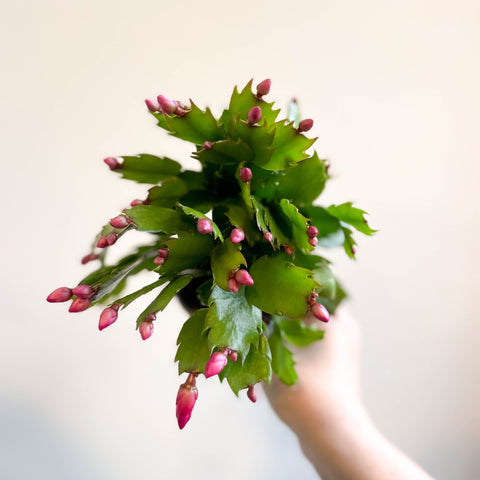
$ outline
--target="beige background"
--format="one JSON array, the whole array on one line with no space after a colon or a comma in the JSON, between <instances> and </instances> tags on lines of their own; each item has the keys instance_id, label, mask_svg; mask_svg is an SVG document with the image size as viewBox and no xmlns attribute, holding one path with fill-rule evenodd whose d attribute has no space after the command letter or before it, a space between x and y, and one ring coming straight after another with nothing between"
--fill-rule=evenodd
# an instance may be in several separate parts
<instances>
[{"instance_id":1,"label":"beige background","mask_svg":"<svg viewBox=\"0 0 480 480\"><path fill-rule=\"evenodd\" d=\"M191 422L181 434L175 426L174 403L178 381L173 361L177 331L186 317L178 305L172 305L161 319L162 329L144 344L133 330L135 311L127 310L115 326L99 335L96 310L73 316L43 300L57 285L72 285L91 268L78 265L98 227L146 189L118 179L101 163L104 156L146 152L171 155L188 165L191 147L163 134L144 110L143 98L161 93L221 111L235 83L273 78L271 98L285 105L291 95L299 97L304 116L314 118L318 152L331 160L334 177L325 193L325 202L355 201L371 213L370 223L381 230L373 239L359 238L359 261L352 262L339 252L332 255L336 271L351 291L350 308L360 321L364 334L364 388L366 405L383 432L439 479L472 479L478 477L479 413L479 341L478 318L480 213L479 208L480 4L476 1L303 1L183 2L107 0L27 0L0 4L1 197L2 234L0 368L0 478L5 479L169 479L176 478L271 479L316 478L287 429L273 416L263 395L255 406L212 381L200 383L200 397Z\"/></svg>"}]
</instances>

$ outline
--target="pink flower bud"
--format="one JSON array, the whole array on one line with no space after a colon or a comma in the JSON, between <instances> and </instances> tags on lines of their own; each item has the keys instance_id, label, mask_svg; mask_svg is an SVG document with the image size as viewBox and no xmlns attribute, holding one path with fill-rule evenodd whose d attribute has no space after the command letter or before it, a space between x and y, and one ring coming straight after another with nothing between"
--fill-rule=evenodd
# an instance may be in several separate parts
<instances>
[{"instance_id":1,"label":"pink flower bud","mask_svg":"<svg viewBox=\"0 0 480 480\"><path fill-rule=\"evenodd\" d=\"M122 167L121 166L121 165L117 158L113 157L108 157L104 159L104 161L109 167L112 171L116 170Z\"/></svg>"},{"instance_id":2,"label":"pink flower bud","mask_svg":"<svg viewBox=\"0 0 480 480\"><path fill-rule=\"evenodd\" d=\"M89 285L85 284L82 284L72 289L72 294L78 297L85 299L90 299L95 294L96 290Z\"/></svg>"},{"instance_id":3,"label":"pink flower bud","mask_svg":"<svg viewBox=\"0 0 480 480\"><path fill-rule=\"evenodd\" d=\"M247 167L244 167L240 169L239 176L242 181L246 183L247 182L249 182L252 178L252 173L251 169Z\"/></svg>"},{"instance_id":4,"label":"pink flower bud","mask_svg":"<svg viewBox=\"0 0 480 480\"><path fill-rule=\"evenodd\" d=\"M248 398L254 403L255 403L257 399L254 389L254 385L250 385L248 388L247 393Z\"/></svg>"},{"instance_id":5,"label":"pink flower bud","mask_svg":"<svg viewBox=\"0 0 480 480\"><path fill-rule=\"evenodd\" d=\"M104 248L108 247L107 237L106 236L101 236L97 242L97 247L100 248Z\"/></svg>"},{"instance_id":6,"label":"pink flower bud","mask_svg":"<svg viewBox=\"0 0 480 480\"><path fill-rule=\"evenodd\" d=\"M143 340L147 340L153 333L154 327L153 323L148 321L145 321L140 324L139 329L141 337Z\"/></svg>"},{"instance_id":7,"label":"pink flower bud","mask_svg":"<svg viewBox=\"0 0 480 480\"><path fill-rule=\"evenodd\" d=\"M106 236L106 241L109 247L110 246L112 245L117 241L118 237L116 233L111 233Z\"/></svg>"},{"instance_id":8,"label":"pink flower bud","mask_svg":"<svg viewBox=\"0 0 480 480\"><path fill-rule=\"evenodd\" d=\"M213 229L213 228L212 224L210 220L206 218L199 218L197 224L197 229L200 234L208 234L212 233Z\"/></svg>"},{"instance_id":9,"label":"pink flower bud","mask_svg":"<svg viewBox=\"0 0 480 480\"><path fill-rule=\"evenodd\" d=\"M143 200L138 199L134 199L130 204L132 207L140 205L144 205L146 202Z\"/></svg>"},{"instance_id":10,"label":"pink flower bud","mask_svg":"<svg viewBox=\"0 0 480 480\"><path fill-rule=\"evenodd\" d=\"M158 95L157 98L159 104L163 112L167 114L173 114L177 108L177 103L173 100L169 99L162 95Z\"/></svg>"},{"instance_id":11,"label":"pink flower bud","mask_svg":"<svg viewBox=\"0 0 480 480\"><path fill-rule=\"evenodd\" d=\"M245 234L243 230L240 228L236 228L231 231L230 238L231 242L235 244L242 242L245 238Z\"/></svg>"},{"instance_id":12,"label":"pink flower bud","mask_svg":"<svg viewBox=\"0 0 480 480\"><path fill-rule=\"evenodd\" d=\"M178 423L179 428L183 429L190 419L196 401L198 397L198 391L196 387L184 384L182 384L179 388L177 395L176 402L176 416Z\"/></svg>"},{"instance_id":13,"label":"pink flower bud","mask_svg":"<svg viewBox=\"0 0 480 480\"><path fill-rule=\"evenodd\" d=\"M308 239L309 244L313 246L314 247L316 247L318 243L318 239L316 237L312 237Z\"/></svg>"},{"instance_id":14,"label":"pink flower bud","mask_svg":"<svg viewBox=\"0 0 480 480\"><path fill-rule=\"evenodd\" d=\"M237 293L239 288L238 284L234 278L230 278L227 283L228 287L232 293Z\"/></svg>"},{"instance_id":15,"label":"pink flower bud","mask_svg":"<svg viewBox=\"0 0 480 480\"><path fill-rule=\"evenodd\" d=\"M271 242L273 241L273 235L269 232L264 232L263 236L266 241Z\"/></svg>"},{"instance_id":16,"label":"pink flower bud","mask_svg":"<svg viewBox=\"0 0 480 480\"><path fill-rule=\"evenodd\" d=\"M311 307L312 307L316 304L316 300L315 300L318 296L318 292L317 294L314 290L309 297L308 301L310 306Z\"/></svg>"},{"instance_id":17,"label":"pink flower bud","mask_svg":"<svg viewBox=\"0 0 480 480\"><path fill-rule=\"evenodd\" d=\"M205 369L205 377L208 378L212 376L216 375L222 371L226 365L228 360L226 355L222 352L214 352L207 363Z\"/></svg>"},{"instance_id":18,"label":"pink flower bud","mask_svg":"<svg viewBox=\"0 0 480 480\"><path fill-rule=\"evenodd\" d=\"M145 319L146 322L152 322L156 320L156 314L154 313L150 313L150 315L149 313Z\"/></svg>"},{"instance_id":19,"label":"pink flower bud","mask_svg":"<svg viewBox=\"0 0 480 480\"><path fill-rule=\"evenodd\" d=\"M314 122L312 119L303 119L299 124L297 130L299 132L306 132L310 130L313 126Z\"/></svg>"},{"instance_id":20,"label":"pink flower bud","mask_svg":"<svg viewBox=\"0 0 480 480\"><path fill-rule=\"evenodd\" d=\"M257 85L257 96L262 97L260 96L266 95L269 93L271 86L271 80L269 79L265 79Z\"/></svg>"},{"instance_id":21,"label":"pink flower bud","mask_svg":"<svg viewBox=\"0 0 480 480\"><path fill-rule=\"evenodd\" d=\"M233 362L236 362L238 358L238 353L235 351L230 350L228 354L230 358Z\"/></svg>"},{"instance_id":22,"label":"pink flower bud","mask_svg":"<svg viewBox=\"0 0 480 480\"><path fill-rule=\"evenodd\" d=\"M98 327L100 331L106 328L112 324L117 320L118 316L118 311L121 305L119 304L115 304L110 307L105 308L102 312L100 316L99 323Z\"/></svg>"},{"instance_id":23,"label":"pink flower bud","mask_svg":"<svg viewBox=\"0 0 480 480\"><path fill-rule=\"evenodd\" d=\"M51 303L65 302L66 301L70 300L72 296L72 291L67 287L61 287L56 289L51 293L48 296L46 300Z\"/></svg>"},{"instance_id":24,"label":"pink flower bud","mask_svg":"<svg viewBox=\"0 0 480 480\"><path fill-rule=\"evenodd\" d=\"M88 254L82 258L81 263L83 265L88 263L91 261L98 259L98 255L91 253L89 254Z\"/></svg>"},{"instance_id":25,"label":"pink flower bud","mask_svg":"<svg viewBox=\"0 0 480 480\"><path fill-rule=\"evenodd\" d=\"M321 304L320 303L316 303L310 308L312 308L312 312L317 319L325 323L329 321L329 313L327 309Z\"/></svg>"},{"instance_id":26,"label":"pink flower bud","mask_svg":"<svg viewBox=\"0 0 480 480\"><path fill-rule=\"evenodd\" d=\"M262 118L262 111L260 107L258 106L253 106L247 113L247 119L248 123L252 125L259 122Z\"/></svg>"},{"instance_id":27,"label":"pink flower bud","mask_svg":"<svg viewBox=\"0 0 480 480\"><path fill-rule=\"evenodd\" d=\"M156 99L150 100L152 99L146 99L145 102L147 107L150 112L160 112L161 110L161 108L157 100Z\"/></svg>"},{"instance_id":28,"label":"pink flower bud","mask_svg":"<svg viewBox=\"0 0 480 480\"><path fill-rule=\"evenodd\" d=\"M169 250L166 248L162 248L158 249L158 255L162 258L166 259L168 256Z\"/></svg>"},{"instance_id":29,"label":"pink flower bud","mask_svg":"<svg viewBox=\"0 0 480 480\"><path fill-rule=\"evenodd\" d=\"M356 250L357 252L355 245L354 247L352 244L351 249L352 254L354 254L355 256Z\"/></svg>"},{"instance_id":30,"label":"pink flower bud","mask_svg":"<svg viewBox=\"0 0 480 480\"><path fill-rule=\"evenodd\" d=\"M208 141L205 141L203 145L204 150L210 150L212 147L212 143Z\"/></svg>"},{"instance_id":31,"label":"pink flower bud","mask_svg":"<svg viewBox=\"0 0 480 480\"><path fill-rule=\"evenodd\" d=\"M319 233L317 228L314 226L309 226L307 229L307 235L311 238L316 237L318 234Z\"/></svg>"},{"instance_id":32,"label":"pink flower bud","mask_svg":"<svg viewBox=\"0 0 480 480\"><path fill-rule=\"evenodd\" d=\"M154 258L153 263L156 265L163 265L165 262L165 258L163 258L159 256L158 256Z\"/></svg>"},{"instance_id":33,"label":"pink flower bud","mask_svg":"<svg viewBox=\"0 0 480 480\"><path fill-rule=\"evenodd\" d=\"M253 279L250 275L247 270L238 270L235 274L234 278L236 282L240 285L250 286L254 284L254 280Z\"/></svg>"},{"instance_id":34,"label":"pink flower bud","mask_svg":"<svg viewBox=\"0 0 480 480\"><path fill-rule=\"evenodd\" d=\"M77 297L72 303L68 311L72 313L80 312L85 310L89 308L91 304L91 300L82 298L81 297Z\"/></svg>"},{"instance_id":35,"label":"pink flower bud","mask_svg":"<svg viewBox=\"0 0 480 480\"><path fill-rule=\"evenodd\" d=\"M288 245L284 245L285 253L288 255L293 255L293 251L291 247Z\"/></svg>"},{"instance_id":36,"label":"pink flower bud","mask_svg":"<svg viewBox=\"0 0 480 480\"><path fill-rule=\"evenodd\" d=\"M126 227L131 223L131 219L129 217L122 215L118 215L120 216L115 217L110 220L110 225L115 228L120 229L122 229Z\"/></svg>"}]
</instances>

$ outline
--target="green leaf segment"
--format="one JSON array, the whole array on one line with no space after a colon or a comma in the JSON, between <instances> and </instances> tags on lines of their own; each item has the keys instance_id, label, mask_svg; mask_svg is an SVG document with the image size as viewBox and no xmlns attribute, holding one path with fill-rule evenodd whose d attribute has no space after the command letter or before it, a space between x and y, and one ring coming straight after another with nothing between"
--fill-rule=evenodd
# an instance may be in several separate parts
<instances>
[{"instance_id":1,"label":"green leaf segment","mask_svg":"<svg viewBox=\"0 0 480 480\"><path fill-rule=\"evenodd\" d=\"M144 200L136 200L97 235L91 251L81 263L99 259L102 265L82 280L77 288L60 287L47 298L52 302L73 300L70 311L81 311L98 302L108 305L103 314L103 329L117 319L117 313L149 293L153 296L137 318L136 326L144 340L151 336L155 319L177 295L190 307L190 317L180 330L176 358L180 374L189 373L188 379L181 387L177 401L177 417L182 428L198 395L194 379L207 371L226 381L237 396L241 389L248 389L248 396L254 401L253 385L271 379L272 372L288 385L296 383L295 361L288 344L303 347L321 339L324 331L316 327L307 327L302 320L310 311L325 322L345 295L324 257L312 254L315 247L324 248L343 245L348 257L355 258L354 230L366 235L374 233L365 220L365 212L348 203L324 206L314 205L329 179L327 162L310 150L316 139L306 136L304 125L311 127L312 121L301 122L297 103L291 103L288 119L278 119L280 111L263 99L270 89L270 80L265 80L256 92L252 91L252 80L241 91L235 87L228 107L217 119L208 108L203 110L192 102L188 105L159 96L158 100L147 100L147 106L161 128L173 136L193 144L193 158L199 162L199 171L182 169L181 163L168 158L147 154L104 159L108 166L125 179L151 185ZM109 266L105 254L122 235L136 230L149 233L151 241ZM125 293L131 276L145 271L152 277L145 287Z\"/></svg>"}]
</instances>

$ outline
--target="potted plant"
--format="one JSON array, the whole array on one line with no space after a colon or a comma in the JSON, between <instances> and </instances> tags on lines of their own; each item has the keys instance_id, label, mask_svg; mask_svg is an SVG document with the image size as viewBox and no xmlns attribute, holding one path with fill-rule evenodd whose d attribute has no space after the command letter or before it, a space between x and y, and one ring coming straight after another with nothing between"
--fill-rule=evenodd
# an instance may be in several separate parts
<instances>
[{"instance_id":1,"label":"potted plant","mask_svg":"<svg viewBox=\"0 0 480 480\"><path fill-rule=\"evenodd\" d=\"M312 128L313 119L299 119L296 101L291 102L287 118L278 120L279 110L263 99L270 91L271 82L267 79L258 84L254 94L251 81L240 91L234 89L229 106L217 120L208 108L202 110L192 102L188 106L160 95L154 100L146 100L147 107L161 128L178 138L194 145L193 155L201 167L200 171L185 170L175 160L148 154L105 158L108 167L126 179L151 185L145 200L135 200L101 229L90 252L82 260L83 264L98 260L100 266L72 288L60 287L47 296L50 302L71 301L69 312L80 312L98 303L108 304L100 315L99 330L114 324L122 310L148 292L158 290L158 294L136 319L136 327L144 341L153 334L156 317L177 294L191 314L179 332L177 355L179 373L188 375L177 394L177 418L180 429L187 423L198 395L195 379L200 374L225 378L236 395L244 388L251 400L255 402L254 384L271 379L272 371L289 386L297 380L291 353L285 343L303 346L323 338L322 330L304 324L302 319L309 310L321 321L326 323L345 294L332 272L328 260L314 252L317 247L343 246L348 256L354 258L356 249L351 227L367 235L373 234L364 217L365 212L348 203L323 207L312 204L323 190L328 179L328 163L316 154L305 153L317 139L304 135ZM135 230L152 233L152 240L114 264L108 264L105 254L123 235ZM124 294L128 278L144 270L152 271L153 282L136 291Z\"/></svg>"}]
</instances>

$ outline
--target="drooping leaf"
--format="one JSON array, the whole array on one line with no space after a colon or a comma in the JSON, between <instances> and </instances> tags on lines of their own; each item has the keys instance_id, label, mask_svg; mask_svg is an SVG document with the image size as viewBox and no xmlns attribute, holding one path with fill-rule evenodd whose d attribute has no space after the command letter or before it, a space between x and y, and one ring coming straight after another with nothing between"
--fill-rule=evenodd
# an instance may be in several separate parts
<instances>
[{"instance_id":1,"label":"drooping leaf","mask_svg":"<svg viewBox=\"0 0 480 480\"><path fill-rule=\"evenodd\" d=\"M308 219L301 214L296 206L285 199L282 199L279 203L279 207L285 218L282 226L284 231L291 240L291 244L298 250L306 254L310 252L313 248L309 242L309 238L307 234L308 223ZM278 216L277 218L277 224L278 222Z\"/></svg>"},{"instance_id":2,"label":"drooping leaf","mask_svg":"<svg viewBox=\"0 0 480 480\"><path fill-rule=\"evenodd\" d=\"M127 307L131 303L141 296L148 293L154 289L159 287L168 281L171 277L165 276L154 282L130 294L120 298L110 303L119 303L122 305L122 309Z\"/></svg>"},{"instance_id":3,"label":"drooping leaf","mask_svg":"<svg viewBox=\"0 0 480 480\"><path fill-rule=\"evenodd\" d=\"M182 231L190 231L195 229L195 224L185 215L181 211L168 208L151 205L138 205L126 210L125 214L132 218L138 230L155 233L162 232L172 235Z\"/></svg>"},{"instance_id":4,"label":"drooping leaf","mask_svg":"<svg viewBox=\"0 0 480 480\"><path fill-rule=\"evenodd\" d=\"M174 207L187 192L188 191L186 183L178 177L172 178L162 182L161 186L156 186L149 189L147 200L148 205L151 205L169 208Z\"/></svg>"},{"instance_id":5,"label":"drooping leaf","mask_svg":"<svg viewBox=\"0 0 480 480\"><path fill-rule=\"evenodd\" d=\"M178 206L182 209L185 214L191 216L196 219L207 219L212 223L214 238L219 238L223 243L223 236L220 230L216 224L215 222L214 222L201 212L185 205L183 205L179 203Z\"/></svg>"},{"instance_id":6,"label":"drooping leaf","mask_svg":"<svg viewBox=\"0 0 480 480\"><path fill-rule=\"evenodd\" d=\"M275 258L264 256L251 265L250 272L255 284L246 289L246 296L248 301L265 312L274 315L285 315L292 318L299 318L305 315L309 296L318 285L313 279L311 271L296 266L292 263Z\"/></svg>"},{"instance_id":7,"label":"drooping leaf","mask_svg":"<svg viewBox=\"0 0 480 480\"><path fill-rule=\"evenodd\" d=\"M271 351L272 359L271 363L273 372L278 376L281 381L287 385L291 385L295 384L298 378L294 366L295 364L292 353L284 344L280 330L277 324L274 324L273 330L268 339Z\"/></svg>"},{"instance_id":8,"label":"drooping leaf","mask_svg":"<svg viewBox=\"0 0 480 480\"><path fill-rule=\"evenodd\" d=\"M196 311L185 323L181 330L177 340L178 349L174 360L179 362L178 368L180 374L186 372L203 373L211 353L208 345L207 334L204 330L205 324L205 319L208 309L204 308Z\"/></svg>"},{"instance_id":9,"label":"drooping leaf","mask_svg":"<svg viewBox=\"0 0 480 480\"><path fill-rule=\"evenodd\" d=\"M354 239L353 238L352 230L346 227L342 227L342 230L344 234L344 249L348 256L353 259L355 258L355 247L356 243Z\"/></svg>"},{"instance_id":10,"label":"drooping leaf","mask_svg":"<svg viewBox=\"0 0 480 480\"><path fill-rule=\"evenodd\" d=\"M357 230L366 235L371 235L377 231L373 230L368 224L364 216L366 212L353 206L352 202L348 202L337 206L335 205L328 207L328 212L335 217L341 221L346 223L352 226Z\"/></svg>"},{"instance_id":11,"label":"drooping leaf","mask_svg":"<svg viewBox=\"0 0 480 480\"><path fill-rule=\"evenodd\" d=\"M315 325L307 326L304 323L302 319L289 319L285 317L276 317L274 320L279 331L280 331L283 338L293 345L301 347L309 345L324 338L324 331L318 329ZM272 349L272 357L275 356L273 347Z\"/></svg>"},{"instance_id":12,"label":"drooping leaf","mask_svg":"<svg viewBox=\"0 0 480 480\"><path fill-rule=\"evenodd\" d=\"M233 244L229 238L222 243L216 246L211 255L211 268L214 280L217 285L224 290L229 291L227 284L231 273L237 270L242 265L246 265L246 261L244 257L240 252L241 248L241 244Z\"/></svg>"},{"instance_id":13,"label":"drooping leaf","mask_svg":"<svg viewBox=\"0 0 480 480\"><path fill-rule=\"evenodd\" d=\"M268 207L267 207L261 203L256 199L252 196L254 207L256 212L256 216L255 216L257 224L260 230L264 232L269 232L273 235L274 243L277 247L281 244L288 244L291 239L287 236L286 236L271 213Z\"/></svg>"},{"instance_id":14,"label":"drooping leaf","mask_svg":"<svg viewBox=\"0 0 480 480\"><path fill-rule=\"evenodd\" d=\"M136 156L123 156L123 162L120 168L116 170L123 178L133 180L140 183L156 184L163 180L174 177L181 171L181 165L177 162L166 157L159 157L148 154L140 154Z\"/></svg>"}]
</instances>

